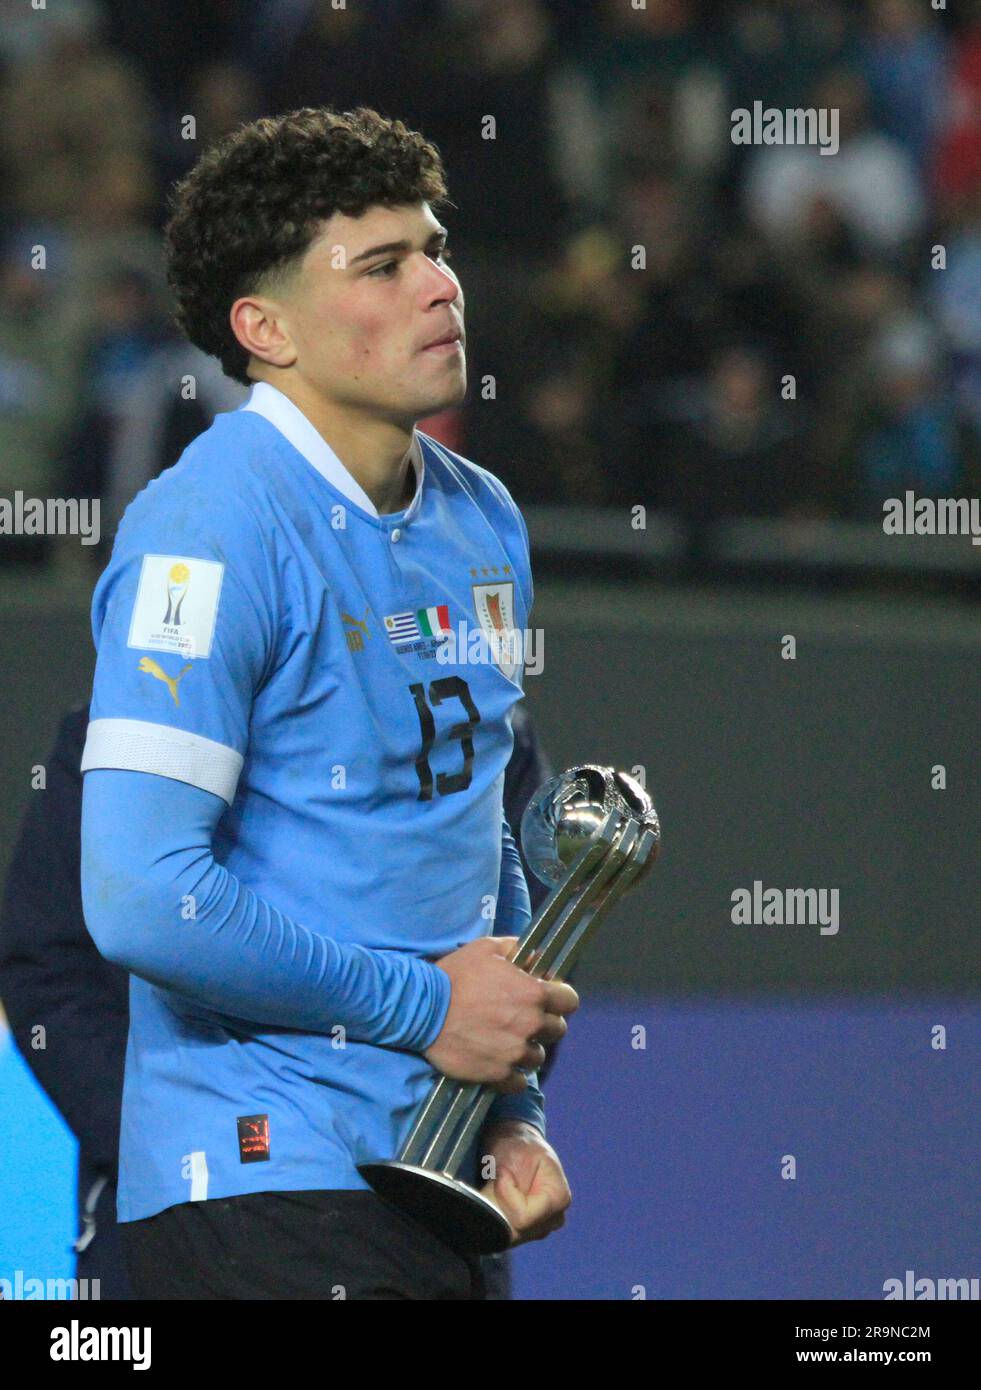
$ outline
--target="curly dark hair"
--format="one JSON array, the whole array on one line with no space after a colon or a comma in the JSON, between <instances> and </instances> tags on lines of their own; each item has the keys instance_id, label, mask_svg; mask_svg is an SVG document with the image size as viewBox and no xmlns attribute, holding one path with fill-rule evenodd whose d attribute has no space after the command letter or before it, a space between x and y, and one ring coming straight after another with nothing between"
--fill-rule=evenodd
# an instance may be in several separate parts
<instances>
[{"instance_id":1,"label":"curly dark hair","mask_svg":"<svg viewBox=\"0 0 981 1390\"><path fill-rule=\"evenodd\" d=\"M272 292L298 263L331 214L358 216L372 206L430 203L435 209L448 202L445 173L438 148L400 121L385 118L372 108L361 106L347 112L307 107L244 125L211 146L172 191L164 234L168 281L175 297L175 319L192 344L220 360L224 373L245 385L252 384L246 370L250 354L237 342L229 323L229 307L242 294Z\"/></svg>"}]
</instances>

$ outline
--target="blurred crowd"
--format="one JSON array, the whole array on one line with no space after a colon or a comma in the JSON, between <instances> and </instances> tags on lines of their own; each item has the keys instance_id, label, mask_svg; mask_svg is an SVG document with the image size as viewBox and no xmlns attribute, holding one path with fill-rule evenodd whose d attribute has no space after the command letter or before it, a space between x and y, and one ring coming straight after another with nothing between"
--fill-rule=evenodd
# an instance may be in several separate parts
<instances>
[{"instance_id":1,"label":"blurred crowd","mask_svg":"<svg viewBox=\"0 0 981 1390\"><path fill-rule=\"evenodd\" d=\"M0 206L0 495L101 497L107 537L130 498L221 410L238 406L246 392L179 337L171 322L159 244L166 192L212 139L254 117L306 105L370 105L423 131L443 152L453 207L443 212L467 301L470 392L463 408L424 427L504 479L520 502L667 507L697 528L723 515L882 517L882 500L910 488L927 497L977 494L981 453L981 0L935 9L925 0L714 0L158 0L149 7L122 0L0 0ZM837 109L840 149L732 143L732 111L774 106Z\"/></svg>"}]
</instances>

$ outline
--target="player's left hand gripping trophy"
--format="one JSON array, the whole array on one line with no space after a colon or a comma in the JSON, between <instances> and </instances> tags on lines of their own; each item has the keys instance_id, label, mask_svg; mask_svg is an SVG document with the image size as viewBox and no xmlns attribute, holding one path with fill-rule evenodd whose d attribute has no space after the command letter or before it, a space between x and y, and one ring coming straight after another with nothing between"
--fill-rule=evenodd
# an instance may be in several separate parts
<instances>
[{"instance_id":1,"label":"player's left hand gripping trophy","mask_svg":"<svg viewBox=\"0 0 981 1390\"><path fill-rule=\"evenodd\" d=\"M554 885L511 959L534 977L563 981L580 950L616 900L645 876L655 862L660 844L660 825L652 802L638 782L624 772L596 765L579 765L543 784L528 805L522 820L521 839L528 863L543 882ZM458 1252L485 1255L506 1249L511 1242L511 1225L493 1202L456 1176L498 1092L489 1086L443 1077L434 1085L397 1160L361 1163L358 1170L379 1194L422 1223Z\"/></svg>"}]
</instances>

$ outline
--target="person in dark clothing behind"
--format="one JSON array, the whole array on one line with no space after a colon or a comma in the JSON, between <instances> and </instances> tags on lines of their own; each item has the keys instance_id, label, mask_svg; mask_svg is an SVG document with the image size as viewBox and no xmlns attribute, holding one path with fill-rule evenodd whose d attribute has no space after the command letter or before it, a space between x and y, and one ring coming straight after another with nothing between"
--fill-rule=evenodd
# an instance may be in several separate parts
<instances>
[{"instance_id":1,"label":"person in dark clothing behind","mask_svg":"<svg viewBox=\"0 0 981 1390\"><path fill-rule=\"evenodd\" d=\"M87 702L66 713L46 765L46 790L32 799L22 823L9 870L0 915L0 993L14 1039L33 1074L63 1116L79 1143L77 1188L80 1232L76 1243L78 1279L98 1280L102 1299L132 1299L116 1218L116 1179L123 1080L128 1027L128 972L100 955L85 926L80 888L81 760L89 719ZM518 704L513 715L514 749L505 774L504 809L517 838L525 805L552 771L524 704ZM507 1254L487 1258L484 1271L489 1299L510 1297L510 1259ZM530 871L521 854L534 912L549 892ZM556 1047L551 1047L538 1076L543 1083L554 1060Z\"/></svg>"}]
</instances>

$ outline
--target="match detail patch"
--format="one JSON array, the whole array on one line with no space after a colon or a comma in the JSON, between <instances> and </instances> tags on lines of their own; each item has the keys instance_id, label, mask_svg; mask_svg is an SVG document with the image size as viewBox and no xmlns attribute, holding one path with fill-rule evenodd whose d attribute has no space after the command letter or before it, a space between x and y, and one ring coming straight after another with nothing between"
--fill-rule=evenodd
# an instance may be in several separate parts
<instances>
[{"instance_id":1,"label":"match detail patch","mask_svg":"<svg viewBox=\"0 0 981 1390\"><path fill-rule=\"evenodd\" d=\"M144 554L127 645L132 648L170 652L194 659L206 659L210 655L224 570L223 563L190 557Z\"/></svg>"},{"instance_id":2,"label":"match detail patch","mask_svg":"<svg viewBox=\"0 0 981 1390\"><path fill-rule=\"evenodd\" d=\"M249 1163L270 1160L269 1114L262 1114L237 1118L238 1136L241 1163Z\"/></svg>"}]
</instances>

